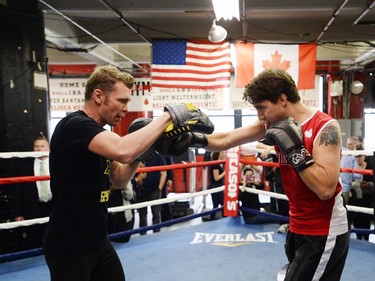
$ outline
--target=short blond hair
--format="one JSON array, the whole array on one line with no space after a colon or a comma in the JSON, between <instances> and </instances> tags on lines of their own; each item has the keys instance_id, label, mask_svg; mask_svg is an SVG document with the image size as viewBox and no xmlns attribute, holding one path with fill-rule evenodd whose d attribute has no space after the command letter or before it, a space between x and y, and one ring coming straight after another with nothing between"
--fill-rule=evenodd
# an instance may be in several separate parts
<instances>
[{"instance_id":1,"label":"short blond hair","mask_svg":"<svg viewBox=\"0 0 375 281\"><path fill-rule=\"evenodd\" d=\"M133 88L135 81L134 77L130 73L124 72L120 70L116 67L111 65L106 65L102 66L97 66L94 71L87 80L85 88L85 100L88 101L91 97L95 89L101 89L105 94L111 91L115 84L119 81L123 82L129 89Z\"/></svg>"}]
</instances>

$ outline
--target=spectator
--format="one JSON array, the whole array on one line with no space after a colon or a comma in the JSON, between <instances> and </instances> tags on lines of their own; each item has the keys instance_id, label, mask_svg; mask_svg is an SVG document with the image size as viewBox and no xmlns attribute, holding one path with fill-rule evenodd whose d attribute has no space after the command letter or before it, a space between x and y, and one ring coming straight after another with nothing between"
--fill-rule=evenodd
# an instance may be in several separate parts
<instances>
[{"instance_id":1,"label":"spectator","mask_svg":"<svg viewBox=\"0 0 375 281\"><path fill-rule=\"evenodd\" d=\"M269 180L270 191L280 194L285 194L284 188L283 188L281 176L280 169L276 167L271 167L267 168L266 167L265 178L268 182ZM289 205L287 200L278 199L271 197L271 212L287 217L289 216ZM277 158L276 154L270 154L271 151L274 150L274 146L268 145L267 140L263 139L258 142L257 147L265 150L261 154L261 158L265 161L269 160L277 163ZM282 225L286 224L286 222L280 220L278 224Z\"/></svg>"},{"instance_id":2,"label":"spectator","mask_svg":"<svg viewBox=\"0 0 375 281\"><path fill-rule=\"evenodd\" d=\"M165 184L167 175L166 171L159 171L155 172L148 172L146 177L142 179L142 183L136 191L136 197L137 203L160 199L161 197L161 192ZM145 167L165 166L166 162L164 156L157 153L153 153L145 162ZM162 205L159 204L151 206L152 218L152 223L153 225L161 223L161 206ZM148 224L148 207L138 209L140 227L146 227ZM161 229L154 229L153 232L159 232ZM141 235L145 235L147 233L142 231Z\"/></svg>"},{"instance_id":3,"label":"spectator","mask_svg":"<svg viewBox=\"0 0 375 281\"><path fill-rule=\"evenodd\" d=\"M224 185L225 171L223 165L224 164L215 164L217 165L210 166L210 182L209 189L216 188ZM225 192L221 191L219 192L211 193L211 195L213 206L214 209L220 207L218 206L223 206L224 202L224 193ZM219 152L213 152L212 155L212 161L223 160L225 157L225 153L226 152L223 151ZM213 220L217 218L221 218L223 215L223 211L222 211L218 213L214 213L210 215L210 220Z\"/></svg>"},{"instance_id":4,"label":"spectator","mask_svg":"<svg viewBox=\"0 0 375 281\"><path fill-rule=\"evenodd\" d=\"M356 173L349 172L342 172L341 174L340 172L340 177L342 185L342 195L344 199L345 204L348 204L349 199L351 195L350 188L351 190L351 185L354 180L358 180L360 177L360 175ZM359 167L358 163L353 155L342 155L342 157L340 163L340 167L343 168L359 169ZM347 147L342 147L343 151L354 150L356 146L359 142L359 138L355 136L352 136L347 139Z\"/></svg>"},{"instance_id":5,"label":"spectator","mask_svg":"<svg viewBox=\"0 0 375 281\"><path fill-rule=\"evenodd\" d=\"M26 182L15 185L14 202L14 209L15 221L20 221L37 218L48 217L50 213L50 207L52 195L50 188L50 181L39 181L35 182ZM20 233L22 244L20 250L30 249L42 247L42 242L47 224L34 224L30 226L18 228L16 231ZM49 156L43 156L36 158L26 158L20 166L20 176L32 176L49 175ZM33 151L49 151L49 142L43 134L34 139L33 146Z\"/></svg>"},{"instance_id":6,"label":"spectator","mask_svg":"<svg viewBox=\"0 0 375 281\"><path fill-rule=\"evenodd\" d=\"M246 208L253 209L259 211L264 210L263 206L259 199L259 195L254 193L248 192L245 189L246 187L260 190L264 190L264 184L260 180L255 174L253 168L245 167L242 178L239 195L239 201L241 202L241 206ZM275 220L269 218L264 216L251 213L246 211L242 211L242 215L244 219L245 223L250 224L264 223L271 222L275 222Z\"/></svg>"},{"instance_id":7,"label":"spectator","mask_svg":"<svg viewBox=\"0 0 375 281\"><path fill-rule=\"evenodd\" d=\"M166 198L168 197L168 193L172 191L173 189L174 177L173 170L168 170L166 171L167 175L166 182L162 190L161 194L161 198ZM161 221L164 222L171 220L173 218L172 213L171 205L170 203L166 203L161 205ZM174 163L173 157L171 156L165 156L166 164L170 165Z\"/></svg>"},{"instance_id":8,"label":"spectator","mask_svg":"<svg viewBox=\"0 0 375 281\"><path fill-rule=\"evenodd\" d=\"M261 157L261 154L251 151L251 149L249 150L247 146L241 146L241 156L245 158L246 159L253 161L262 161ZM262 180L263 172L263 167L262 165L248 164L241 164L241 168L242 172L243 172L245 168L251 168L253 171L255 176Z\"/></svg>"},{"instance_id":9,"label":"spectator","mask_svg":"<svg viewBox=\"0 0 375 281\"><path fill-rule=\"evenodd\" d=\"M352 196L349 200L349 204L351 205L370 208L374 208L374 187L373 176L369 175L364 175L360 174L360 178L352 182L351 188L351 192ZM366 229L370 229L371 225L372 215L358 212L351 212L352 223L355 228ZM360 170L373 170L373 162L372 158L364 155L358 155L354 157L356 157ZM356 233L357 239L362 240L369 240L369 234ZM363 144L357 143L355 150L364 150Z\"/></svg>"}]
</instances>

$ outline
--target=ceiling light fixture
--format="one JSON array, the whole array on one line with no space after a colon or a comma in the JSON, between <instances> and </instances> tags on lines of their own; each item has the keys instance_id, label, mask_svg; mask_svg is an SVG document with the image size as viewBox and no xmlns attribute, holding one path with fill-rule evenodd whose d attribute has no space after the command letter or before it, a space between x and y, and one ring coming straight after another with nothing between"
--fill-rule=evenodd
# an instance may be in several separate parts
<instances>
[{"instance_id":1,"label":"ceiling light fixture","mask_svg":"<svg viewBox=\"0 0 375 281\"><path fill-rule=\"evenodd\" d=\"M222 18L225 20L230 20L233 18L237 18L237 20L240 20L239 11L239 0L212 0L213 5L216 18L217 22L218 21Z\"/></svg>"},{"instance_id":2,"label":"ceiling light fixture","mask_svg":"<svg viewBox=\"0 0 375 281\"><path fill-rule=\"evenodd\" d=\"M240 20L239 5L239 0L212 0L212 2L216 18L213 22L212 26L208 34L208 39L212 42L216 43L225 40L227 36L227 31L221 26L215 24L221 19L228 20L232 20L233 18L237 18L237 20Z\"/></svg>"},{"instance_id":3,"label":"ceiling light fixture","mask_svg":"<svg viewBox=\"0 0 375 281\"><path fill-rule=\"evenodd\" d=\"M209 41L215 43L223 41L227 36L227 32L222 26L216 25L216 20L213 20L213 23L211 29L209 30L208 37Z\"/></svg>"}]
</instances>

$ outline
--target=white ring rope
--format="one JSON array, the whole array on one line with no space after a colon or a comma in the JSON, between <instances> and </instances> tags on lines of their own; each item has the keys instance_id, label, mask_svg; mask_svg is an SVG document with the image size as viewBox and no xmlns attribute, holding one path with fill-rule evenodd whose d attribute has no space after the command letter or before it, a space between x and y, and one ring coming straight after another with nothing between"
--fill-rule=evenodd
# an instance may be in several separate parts
<instances>
[{"instance_id":1,"label":"white ring rope","mask_svg":"<svg viewBox=\"0 0 375 281\"><path fill-rule=\"evenodd\" d=\"M272 197L277 199L288 200L287 196L284 194L280 194L278 193L261 190L246 187L245 190L250 193L260 194ZM358 212L368 214L374 215L374 209L372 208L355 206L351 205L346 205L348 211Z\"/></svg>"},{"instance_id":2,"label":"white ring rope","mask_svg":"<svg viewBox=\"0 0 375 281\"><path fill-rule=\"evenodd\" d=\"M108 212L113 213L119 212L131 209L137 209L150 206L162 204L176 202L174 201L184 200L201 196L203 196L224 190L224 186L218 187L193 193L179 194L170 198L166 198L144 202L121 206L108 208ZM25 226L29 226L35 224L40 224L47 223L49 220L49 217L39 218L14 222L0 223L0 229L8 229ZM283 194L251 188L246 187L245 191L250 193L259 194L282 200L288 200L287 195ZM368 214L374 214L374 209L370 208L362 207L347 205L348 211L358 212Z\"/></svg>"},{"instance_id":3,"label":"white ring rope","mask_svg":"<svg viewBox=\"0 0 375 281\"><path fill-rule=\"evenodd\" d=\"M112 213L119 212L131 209L137 209L150 206L174 202L179 200L183 200L206 195L224 190L224 186L219 187L194 193L183 194L179 194L170 198L166 198L138 203L127 205L108 208L108 212ZM39 218L13 222L0 223L0 229L9 229L24 226L29 226L35 224L40 224L47 223L49 220L48 216L43 218Z\"/></svg>"},{"instance_id":4,"label":"white ring rope","mask_svg":"<svg viewBox=\"0 0 375 281\"><path fill-rule=\"evenodd\" d=\"M49 156L49 152L47 151L32 151L28 152L0 152L0 158L8 159L11 158L23 158L32 157L36 158L44 156Z\"/></svg>"}]
</instances>

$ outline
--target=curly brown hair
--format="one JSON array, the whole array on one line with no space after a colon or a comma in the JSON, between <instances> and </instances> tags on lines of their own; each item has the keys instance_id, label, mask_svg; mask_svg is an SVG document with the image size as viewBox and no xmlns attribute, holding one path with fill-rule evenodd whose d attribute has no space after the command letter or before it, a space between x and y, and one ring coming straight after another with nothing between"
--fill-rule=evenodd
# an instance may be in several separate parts
<instances>
[{"instance_id":1,"label":"curly brown hair","mask_svg":"<svg viewBox=\"0 0 375 281\"><path fill-rule=\"evenodd\" d=\"M290 75L286 71L279 69L274 68L270 68L263 71L256 77L246 85L245 90L243 94L243 99L251 103L252 104L256 104L261 102L267 100L273 103L277 103L281 95L284 94L289 102L295 103L301 100L298 90L294 81Z\"/></svg>"}]
</instances>

